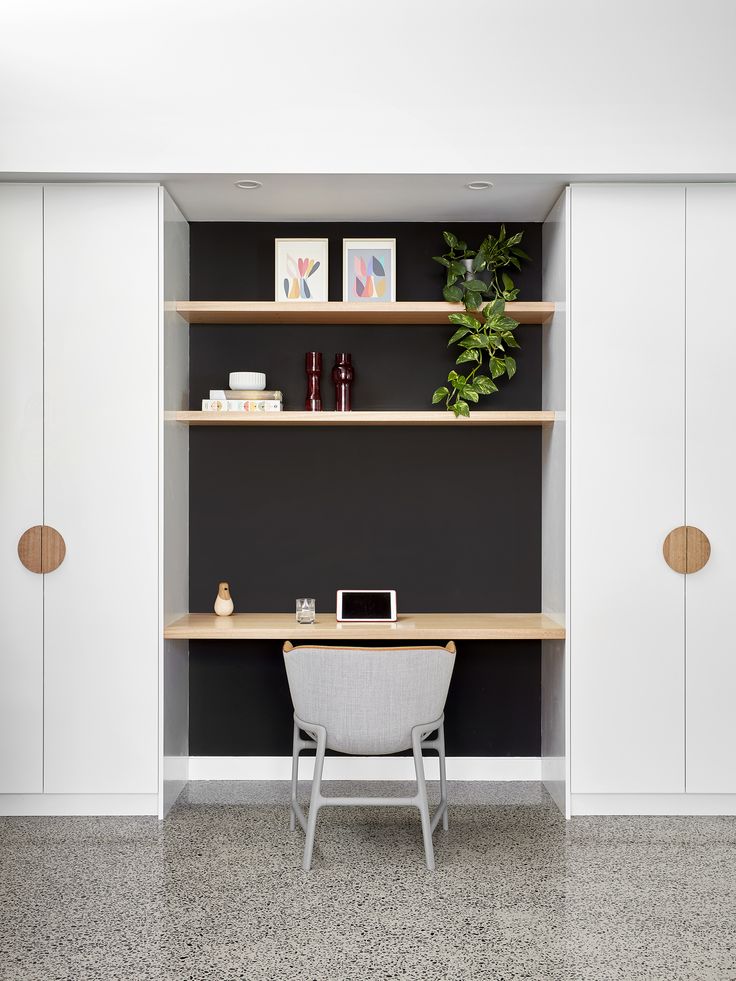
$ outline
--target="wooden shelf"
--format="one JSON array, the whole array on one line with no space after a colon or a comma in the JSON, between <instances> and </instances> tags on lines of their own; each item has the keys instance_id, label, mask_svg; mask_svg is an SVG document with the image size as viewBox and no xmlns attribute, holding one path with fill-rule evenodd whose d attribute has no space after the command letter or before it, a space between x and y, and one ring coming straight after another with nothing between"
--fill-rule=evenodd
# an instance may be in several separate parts
<instances>
[{"instance_id":1,"label":"wooden shelf","mask_svg":"<svg viewBox=\"0 0 736 981\"><path fill-rule=\"evenodd\" d=\"M395 623L338 623L334 614L318 614L316 623L309 625L297 624L293 613L237 613L229 617L219 617L213 614L189 614L168 625L164 631L164 638L174 640L255 640L262 639L287 640L327 640L334 643L372 639L389 640L397 644L410 644L415 641L470 640L538 640L565 639L565 628L544 614L538 613L465 613L405 614Z\"/></svg>"},{"instance_id":2,"label":"wooden shelf","mask_svg":"<svg viewBox=\"0 0 736 981\"><path fill-rule=\"evenodd\" d=\"M325 411L319 412L289 411L268 413L264 412L218 412L184 411L166 412L164 419L197 426L449 426L551 426L554 422L554 411L472 411L469 418L456 418L453 413L443 410L430 411L364 411L342 412Z\"/></svg>"},{"instance_id":3,"label":"wooden shelf","mask_svg":"<svg viewBox=\"0 0 736 981\"><path fill-rule=\"evenodd\" d=\"M229 301L184 301L176 304L176 310L184 320L191 324L300 324L304 325L323 324L355 325L360 324L392 324L415 325L440 324L448 326L447 314L465 312L462 305L443 302L391 302L383 303L325 302ZM509 315L522 324L546 324L554 315L554 303L542 302L508 302L505 308Z\"/></svg>"}]
</instances>

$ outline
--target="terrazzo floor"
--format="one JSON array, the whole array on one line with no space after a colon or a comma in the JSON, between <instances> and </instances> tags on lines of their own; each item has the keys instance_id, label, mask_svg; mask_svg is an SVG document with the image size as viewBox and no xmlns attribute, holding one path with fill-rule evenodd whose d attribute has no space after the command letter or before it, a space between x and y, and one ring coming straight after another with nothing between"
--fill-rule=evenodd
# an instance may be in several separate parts
<instances>
[{"instance_id":1,"label":"terrazzo floor","mask_svg":"<svg viewBox=\"0 0 736 981\"><path fill-rule=\"evenodd\" d=\"M0 818L0 978L4 981L342 981L469 981L558 981L716 981L736 981L736 818L577 818L566 824L538 784L451 784L450 832L435 833L437 869L432 875L424 867L417 811L410 809L328 809L321 812L313 869L307 875L300 870L302 834L288 832L287 784L191 783L164 824L150 818ZM332 785L328 792L406 793L407 785Z\"/></svg>"}]
</instances>

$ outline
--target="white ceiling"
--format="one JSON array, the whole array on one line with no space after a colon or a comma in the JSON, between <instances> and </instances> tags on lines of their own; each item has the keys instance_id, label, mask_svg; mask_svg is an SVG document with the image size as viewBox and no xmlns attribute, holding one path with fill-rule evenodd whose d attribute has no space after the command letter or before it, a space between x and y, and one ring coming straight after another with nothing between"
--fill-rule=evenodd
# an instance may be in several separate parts
<instances>
[{"instance_id":1,"label":"white ceiling","mask_svg":"<svg viewBox=\"0 0 736 981\"><path fill-rule=\"evenodd\" d=\"M481 174L263 174L246 172L227 174L50 174L0 174L0 180L23 181L157 181L165 185L187 219L191 221L490 221L539 222L544 220L565 185L577 181L685 181L699 178L689 175L559 175ZM242 190L234 185L239 178L262 181L262 187L255 190ZM467 189L466 184L476 180L490 180L494 185L493 189L477 191ZM733 180L733 175L708 175L708 181Z\"/></svg>"},{"instance_id":2,"label":"white ceiling","mask_svg":"<svg viewBox=\"0 0 736 981\"><path fill-rule=\"evenodd\" d=\"M542 221L546 216L565 184L558 179L546 177L496 176L484 174L403 175L383 174L250 174L170 176L163 181L187 218L194 221L267 221L280 220L309 221ZM242 190L233 185L240 177L262 181L262 187L256 190ZM474 180L491 180L494 184L493 189L470 191L465 185Z\"/></svg>"}]
</instances>

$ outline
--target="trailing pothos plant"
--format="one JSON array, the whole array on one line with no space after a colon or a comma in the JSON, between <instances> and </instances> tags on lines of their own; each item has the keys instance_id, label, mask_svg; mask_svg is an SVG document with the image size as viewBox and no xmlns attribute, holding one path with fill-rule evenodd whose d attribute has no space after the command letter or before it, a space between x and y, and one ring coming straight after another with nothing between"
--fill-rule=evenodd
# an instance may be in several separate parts
<instances>
[{"instance_id":1,"label":"trailing pothos plant","mask_svg":"<svg viewBox=\"0 0 736 981\"><path fill-rule=\"evenodd\" d=\"M521 347L512 333L519 324L505 313L505 303L516 299L519 292L505 269L510 266L520 271L521 261L530 259L520 246L523 231L507 237L505 226L501 225L498 237L489 233L475 252L449 231L442 232L450 251L432 258L447 269L443 295L448 302L462 302L467 312L450 314L448 320L457 327L447 346L457 343L462 350L456 360L456 365L467 365L468 373L462 374L453 369L448 375L448 384L434 390L432 404L444 401L447 409L453 411L456 416L470 416L470 403L477 403L481 395L490 395L497 391L496 380L505 374L510 380L516 372L516 362L506 349ZM481 309L485 297L491 297L491 302ZM470 276L465 265L472 258Z\"/></svg>"},{"instance_id":2,"label":"trailing pothos plant","mask_svg":"<svg viewBox=\"0 0 736 981\"><path fill-rule=\"evenodd\" d=\"M524 236L522 231L507 237L505 225L501 225L498 236L488 234L477 250L470 249L451 232L442 232L449 251L440 256L433 256L434 260L446 268L446 283L442 293L447 302L463 302L467 310L479 309L485 298L501 298L507 301L516 300L519 291L506 271L509 267L520 270L522 261L530 258L519 244ZM471 260L471 278L466 278L468 271L465 260Z\"/></svg>"},{"instance_id":3,"label":"trailing pothos plant","mask_svg":"<svg viewBox=\"0 0 736 981\"><path fill-rule=\"evenodd\" d=\"M456 417L470 415L470 403L477 403L481 395L489 395L499 390L494 381L504 375L511 379L516 371L516 360L507 353L507 349L520 347L513 332L518 325L516 321L505 315L505 300L499 297L486 305L482 312L482 320L470 313L454 313L449 315L449 320L458 327L447 345L457 343L462 350L456 361L457 365L467 365L468 374L461 374L452 369L447 377L448 385L436 389L432 398L433 405L445 401L447 409L453 411Z\"/></svg>"}]
</instances>

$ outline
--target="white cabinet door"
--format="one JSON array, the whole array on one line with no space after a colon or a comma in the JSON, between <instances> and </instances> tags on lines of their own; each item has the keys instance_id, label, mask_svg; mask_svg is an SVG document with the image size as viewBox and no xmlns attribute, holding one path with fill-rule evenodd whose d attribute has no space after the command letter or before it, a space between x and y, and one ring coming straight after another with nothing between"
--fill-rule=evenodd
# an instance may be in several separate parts
<instances>
[{"instance_id":1,"label":"white cabinet door","mask_svg":"<svg viewBox=\"0 0 736 981\"><path fill-rule=\"evenodd\" d=\"M587 185L573 187L571 249L571 530L569 639L571 662L571 785L573 794L684 792L684 578L665 565L661 547L666 534L684 521L684 331L685 187L661 185Z\"/></svg>"},{"instance_id":2,"label":"white cabinet door","mask_svg":"<svg viewBox=\"0 0 736 981\"><path fill-rule=\"evenodd\" d=\"M158 191L154 186L54 185L45 190L45 518L66 538L66 560L57 572L45 578L45 791L63 793L155 793L157 789L158 512Z\"/></svg>"},{"instance_id":3,"label":"white cabinet door","mask_svg":"<svg viewBox=\"0 0 736 981\"><path fill-rule=\"evenodd\" d=\"M17 543L25 529L43 523L43 189L38 185L0 185L0 389L3 409L0 413L0 793L39 793L43 791L43 576L26 570L18 558Z\"/></svg>"},{"instance_id":4,"label":"white cabinet door","mask_svg":"<svg viewBox=\"0 0 736 981\"><path fill-rule=\"evenodd\" d=\"M687 523L701 528L711 540L711 560L701 571L686 576L686 731L687 735L686 790L699 793L736 792L736 643L731 626L731 607L736 600L736 463L734 379L736 360L736 323L731 309L736 261L736 185L696 185L687 187L687 436L686 509Z\"/></svg>"}]
</instances>

